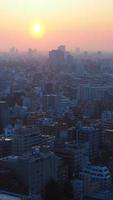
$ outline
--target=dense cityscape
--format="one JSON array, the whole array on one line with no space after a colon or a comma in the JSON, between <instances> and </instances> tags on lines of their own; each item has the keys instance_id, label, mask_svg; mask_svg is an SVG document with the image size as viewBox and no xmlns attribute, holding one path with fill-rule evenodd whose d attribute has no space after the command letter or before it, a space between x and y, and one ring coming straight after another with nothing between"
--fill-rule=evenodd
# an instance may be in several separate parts
<instances>
[{"instance_id":1,"label":"dense cityscape","mask_svg":"<svg viewBox=\"0 0 113 200\"><path fill-rule=\"evenodd\" d=\"M13 200L106 200L113 200L113 108L113 54L100 51L96 52L81 51L80 48L76 48L75 51L67 51L65 45L60 45L58 48L51 50L47 53L40 52L36 49L29 48L27 52L20 52L17 48L13 47L7 52L0 52L0 196L0 200L8 199Z\"/></svg>"}]
</instances>

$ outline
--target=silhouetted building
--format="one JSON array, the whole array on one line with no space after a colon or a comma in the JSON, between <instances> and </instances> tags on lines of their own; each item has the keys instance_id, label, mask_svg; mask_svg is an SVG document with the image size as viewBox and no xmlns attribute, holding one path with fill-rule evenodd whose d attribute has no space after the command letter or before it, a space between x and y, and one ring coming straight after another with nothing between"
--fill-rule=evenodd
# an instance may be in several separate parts
<instances>
[{"instance_id":1,"label":"silhouetted building","mask_svg":"<svg viewBox=\"0 0 113 200\"><path fill-rule=\"evenodd\" d=\"M7 126L9 122L9 115L8 106L6 102L4 101L0 101L0 128L2 129L6 127L7 127Z\"/></svg>"}]
</instances>

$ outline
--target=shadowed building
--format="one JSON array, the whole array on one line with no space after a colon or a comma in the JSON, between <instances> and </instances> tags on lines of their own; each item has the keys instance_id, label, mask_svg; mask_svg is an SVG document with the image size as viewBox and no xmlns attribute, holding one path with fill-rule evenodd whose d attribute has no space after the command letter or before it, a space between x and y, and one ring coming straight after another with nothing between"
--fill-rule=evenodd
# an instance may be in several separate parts
<instances>
[{"instance_id":1,"label":"shadowed building","mask_svg":"<svg viewBox=\"0 0 113 200\"><path fill-rule=\"evenodd\" d=\"M7 127L9 120L9 115L8 106L6 102L4 101L0 101L0 128L3 129L6 127Z\"/></svg>"}]
</instances>

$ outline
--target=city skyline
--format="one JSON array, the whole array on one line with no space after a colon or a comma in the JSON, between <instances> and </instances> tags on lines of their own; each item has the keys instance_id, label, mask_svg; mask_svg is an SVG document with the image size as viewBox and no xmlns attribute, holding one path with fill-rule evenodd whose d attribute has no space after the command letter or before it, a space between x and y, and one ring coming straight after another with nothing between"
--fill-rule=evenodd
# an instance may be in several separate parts
<instances>
[{"instance_id":1,"label":"city skyline","mask_svg":"<svg viewBox=\"0 0 113 200\"><path fill-rule=\"evenodd\" d=\"M67 48L72 49L79 47L83 50L96 51L94 50L112 51L113 49L112 45L113 37L113 15L112 11L113 5L113 1L109 0L109 5L107 0L97 0L93 1L89 0L79 0L79 2L75 0L39 0L15 0L5 0L0 2L0 9L1 15L0 30L1 45L0 50L5 50L13 46L15 46L21 50L25 50L30 47L39 49L45 51L54 48L60 44L66 44ZM34 25L40 25L42 30L44 28L44 34L42 34L42 37L32 37L31 32L31 27Z\"/></svg>"}]
</instances>

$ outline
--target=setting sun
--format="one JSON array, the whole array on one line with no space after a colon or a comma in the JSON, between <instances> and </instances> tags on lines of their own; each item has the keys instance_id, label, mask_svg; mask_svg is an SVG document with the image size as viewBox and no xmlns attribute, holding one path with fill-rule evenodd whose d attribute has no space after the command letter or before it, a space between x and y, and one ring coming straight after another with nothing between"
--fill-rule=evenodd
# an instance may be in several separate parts
<instances>
[{"instance_id":1,"label":"setting sun","mask_svg":"<svg viewBox=\"0 0 113 200\"><path fill-rule=\"evenodd\" d=\"M31 36L35 38L39 38L43 37L45 30L44 31L44 26L41 24L33 24L30 29L31 35Z\"/></svg>"}]
</instances>

